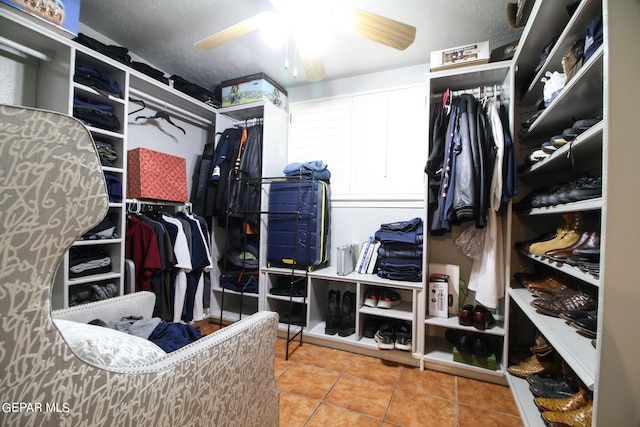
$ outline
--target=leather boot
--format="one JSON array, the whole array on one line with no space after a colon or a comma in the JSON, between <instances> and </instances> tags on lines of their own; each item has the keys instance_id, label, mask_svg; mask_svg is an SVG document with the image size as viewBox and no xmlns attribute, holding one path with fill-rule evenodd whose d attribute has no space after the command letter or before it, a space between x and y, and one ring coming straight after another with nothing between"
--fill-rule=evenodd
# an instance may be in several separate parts
<instances>
[{"instance_id":1,"label":"leather boot","mask_svg":"<svg viewBox=\"0 0 640 427\"><path fill-rule=\"evenodd\" d=\"M576 243L582 234L584 227L584 222L580 213L576 213L574 214L566 214L563 216L565 220L565 224L559 228L555 238L549 241L535 243L530 246L530 253L543 257L546 252L555 249L564 249Z\"/></svg>"},{"instance_id":2,"label":"leather boot","mask_svg":"<svg viewBox=\"0 0 640 427\"><path fill-rule=\"evenodd\" d=\"M328 303L328 308L326 321L325 328L325 334L331 335L335 335L338 331L340 324L340 290L329 290Z\"/></svg>"},{"instance_id":3,"label":"leather boot","mask_svg":"<svg viewBox=\"0 0 640 427\"><path fill-rule=\"evenodd\" d=\"M600 219L599 215L589 214L585 214L585 230L577 241L572 245L563 249L554 249L546 252L544 255L556 261L563 262L573 255L573 250L585 247L588 248L599 247L600 243Z\"/></svg>"},{"instance_id":4,"label":"leather boot","mask_svg":"<svg viewBox=\"0 0 640 427\"><path fill-rule=\"evenodd\" d=\"M540 397L536 397L534 401L537 407L544 411L561 412L568 412L587 406L589 402L587 395L584 389L580 388L578 392L569 398L557 399L553 399Z\"/></svg>"},{"instance_id":5,"label":"leather boot","mask_svg":"<svg viewBox=\"0 0 640 427\"><path fill-rule=\"evenodd\" d=\"M546 423L561 423L568 426L574 427L591 426L592 424L592 402L589 402L588 404L576 410L565 412L546 411L542 413L542 417Z\"/></svg>"},{"instance_id":6,"label":"leather boot","mask_svg":"<svg viewBox=\"0 0 640 427\"><path fill-rule=\"evenodd\" d=\"M349 291L345 291L342 297L342 301L340 307L340 321L338 331L338 336L345 337L355 333L355 318L356 302L354 293Z\"/></svg>"}]
</instances>

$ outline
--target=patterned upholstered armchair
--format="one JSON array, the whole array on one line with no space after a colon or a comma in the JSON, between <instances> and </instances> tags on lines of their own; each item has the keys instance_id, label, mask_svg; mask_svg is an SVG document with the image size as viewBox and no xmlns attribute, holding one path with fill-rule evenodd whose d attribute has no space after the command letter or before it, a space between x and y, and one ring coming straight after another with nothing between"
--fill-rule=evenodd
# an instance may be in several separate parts
<instances>
[{"instance_id":1,"label":"patterned upholstered armchair","mask_svg":"<svg viewBox=\"0 0 640 427\"><path fill-rule=\"evenodd\" d=\"M56 269L64 253L77 238L100 221L107 212L107 194L96 151L89 133L78 121L65 115L27 108L0 105L0 406L0 425L93 426L179 426L196 425L219 426L274 426L278 424L278 394L273 378L277 315L269 312L258 313L180 349L147 362L136 358L135 343L117 341L116 351L126 349L122 363L107 367L101 366L100 358L82 358L69 347L83 340L93 346L113 347L113 338L87 337L69 332L61 333L62 327L53 321L50 304L51 287ZM54 313L58 323L83 327L88 319L125 314L133 306L148 313L156 297L149 293L139 293Z\"/></svg>"}]
</instances>

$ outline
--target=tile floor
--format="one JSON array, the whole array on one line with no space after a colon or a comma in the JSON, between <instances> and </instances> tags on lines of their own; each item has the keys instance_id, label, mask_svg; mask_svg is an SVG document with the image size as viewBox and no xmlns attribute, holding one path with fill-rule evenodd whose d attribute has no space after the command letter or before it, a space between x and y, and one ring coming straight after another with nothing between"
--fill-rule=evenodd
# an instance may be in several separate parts
<instances>
[{"instance_id":1,"label":"tile floor","mask_svg":"<svg viewBox=\"0 0 640 427\"><path fill-rule=\"evenodd\" d=\"M370 426L383 427L402 426L441 427L490 426L495 427L522 426L516 405L508 387L465 378L385 361L379 359L305 343L300 347L297 342L291 344L289 360L285 360L286 340L278 338L276 347L275 362L276 385L280 391L280 427L339 427Z\"/></svg>"},{"instance_id":2,"label":"tile floor","mask_svg":"<svg viewBox=\"0 0 640 427\"><path fill-rule=\"evenodd\" d=\"M481 427L485 426L498 427L523 426L516 405L508 387L417 368L357 354L306 343L301 346L297 342L291 343L289 360L285 360L286 350L286 340L278 337L275 353L275 372L276 385L280 392L280 427L409 427L413 426L428 427ZM207 322L198 326L204 334L209 333L218 328Z\"/></svg>"}]
</instances>

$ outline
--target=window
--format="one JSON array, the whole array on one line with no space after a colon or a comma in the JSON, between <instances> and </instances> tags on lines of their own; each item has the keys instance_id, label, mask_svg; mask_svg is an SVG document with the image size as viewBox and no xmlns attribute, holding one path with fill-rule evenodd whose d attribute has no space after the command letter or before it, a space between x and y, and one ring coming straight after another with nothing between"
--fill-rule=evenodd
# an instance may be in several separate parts
<instances>
[{"instance_id":1,"label":"window","mask_svg":"<svg viewBox=\"0 0 640 427\"><path fill-rule=\"evenodd\" d=\"M289 145L289 162L299 161L320 160L327 164L332 174L332 197L337 200L422 200L424 192L424 168L427 152L427 135L428 119L426 115L424 85L414 87L397 89L381 92L292 104Z\"/></svg>"}]
</instances>

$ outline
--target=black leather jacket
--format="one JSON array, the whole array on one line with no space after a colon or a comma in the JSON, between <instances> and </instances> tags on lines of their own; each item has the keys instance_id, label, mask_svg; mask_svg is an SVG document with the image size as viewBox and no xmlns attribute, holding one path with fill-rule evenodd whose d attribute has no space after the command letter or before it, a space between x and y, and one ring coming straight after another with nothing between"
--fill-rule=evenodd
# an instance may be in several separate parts
<instances>
[{"instance_id":1,"label":"black leather jacket","mask_svg":"<svg viewBox=\"0 0 640 427\"><path fill-rule=\"evenodd\" d=\"M484 227L486 222L485 216L488 198L487 180L485 182L487 166L486 162L485 143L486 123L483 111L478 102L472 95L465 94L459 96L460 100L459 104L460 108L457 132L458 132L454 149L457 154L454 180L455 180L453 203L453 211L457 222L461 222L474 220L477 227Z\"/></svg>"}]
</instances>

